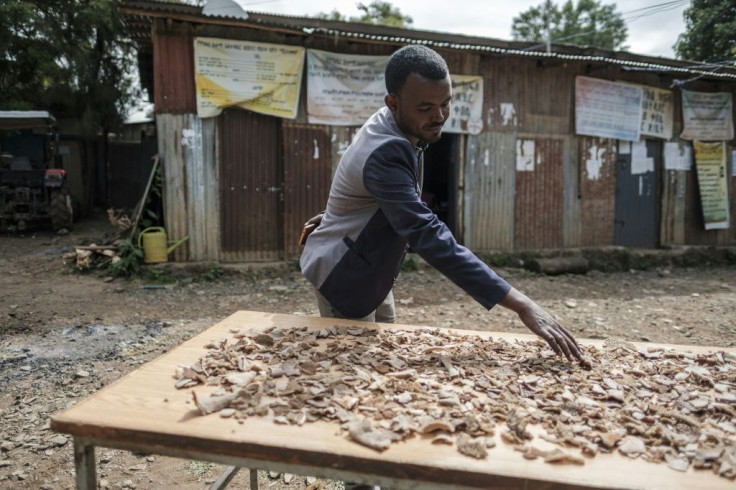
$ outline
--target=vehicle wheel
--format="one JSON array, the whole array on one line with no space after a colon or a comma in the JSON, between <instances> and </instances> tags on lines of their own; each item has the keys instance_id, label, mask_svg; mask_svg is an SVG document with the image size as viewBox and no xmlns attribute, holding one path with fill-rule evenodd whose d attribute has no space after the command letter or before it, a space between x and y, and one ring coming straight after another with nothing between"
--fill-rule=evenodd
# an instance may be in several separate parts
<instances>
[{"instance_id":1,"label":"vehicle wheel","mask_svg":"<svg viewBox=\"0 0 736 490\"><path fill-rule=\"evenodd\" d=\"M51 193L49 205L49 215L54 232L64 228L71 231L73 219L73 210L71 201L71 197L66 190L62 189Z\"/></svg>"}]
</instances>

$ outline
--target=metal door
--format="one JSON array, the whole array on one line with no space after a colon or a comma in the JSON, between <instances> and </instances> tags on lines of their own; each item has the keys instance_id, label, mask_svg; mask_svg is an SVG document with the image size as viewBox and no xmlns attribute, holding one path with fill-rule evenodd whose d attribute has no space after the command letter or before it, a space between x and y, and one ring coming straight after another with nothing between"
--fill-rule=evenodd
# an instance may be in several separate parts
<instances>
[{"instance_id":1,"label":"metal door","mask_svg":"<svg viewBox=\"0 0 736 490\"><path fill-rule=\"evenodd\" d=\"M617 165L614 232L614 244L620 246L644 248L657 248L659 241L659 217L657 171L661 157L660 143L656 140L646 140L642 142L633 142L619 141L617 159Z\"/></svg>"},{"instance_id":2,"label":"metal door","mask_svg":"<svg viewBox=\"0 0 736 490\"><path fill-rule=\"evenodd\" d=\"M238 109L225 110L221 116L220 173L219 177L220 207L221 259L227 261L264 261L280 259L282 250L281 215L282 186L281 182L282 168L279 138L280 120L276 118Z\"/></svg>"},{"instance_id":3,"label":"metal door","mask_svg":"<svg viewBox=\"0 0 736 490\"><path fill-rule=\"evenodd\" d=\"M298 258L301 252L298 242L304 222L319 212L325 209L331 182L331 142L327 127L311 126L289 122L283 124L284 174L284 259Z\"/></svg>"}]
</instances>

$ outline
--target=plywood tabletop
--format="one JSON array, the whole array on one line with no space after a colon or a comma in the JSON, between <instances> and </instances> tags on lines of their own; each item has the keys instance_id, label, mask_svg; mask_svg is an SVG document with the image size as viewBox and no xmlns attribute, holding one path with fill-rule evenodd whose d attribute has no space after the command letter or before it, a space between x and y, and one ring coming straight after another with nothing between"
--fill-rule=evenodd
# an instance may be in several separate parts
<instances>
[{"instance_id":1,"label":"plywood tabletop","mask_svg":"<svg viewBox=\"0 0 736 490\"><path fill-rule=\"evenodd\" d=\"M325 422L308 423L300 426L274 424L271 417L251 417L240 422L213 414L202 417L192 400L191 390L210 392L212 387L197 386L191 389L176 390L174 374L178 366L189 366L201 358L205 351L204 346L213 340L231 337L233 329L248 331L272 327L289 328L304 327L322 329L337 325L356 325L355 321L246 311L240 311L52 418L51 426L53 430L110 444L114 448L129 444L150 447L153 453L171 448L228 457L251 459L264 462L282 462L314 468L317 476L321 467L416 481L481 488L516 488L520 484L598 488L705 489L733 488L733 481L718 477L708 470L677 472L663 465L625 457L615 452L587 458L584 465L551 465L539 460L527 460L500 440L483 461L461 455L451 446L433 445L418 436L397 444L380 453L345 439L337 424ZM471 331L455 331L515 341L537 339L530 335ZM665 346L696 353L730 349L689 346ZM394 324L371 324L380 328L411 330L418 327ZM597 345L600 341L581 341Z\"/></svg>"}]
</instances>

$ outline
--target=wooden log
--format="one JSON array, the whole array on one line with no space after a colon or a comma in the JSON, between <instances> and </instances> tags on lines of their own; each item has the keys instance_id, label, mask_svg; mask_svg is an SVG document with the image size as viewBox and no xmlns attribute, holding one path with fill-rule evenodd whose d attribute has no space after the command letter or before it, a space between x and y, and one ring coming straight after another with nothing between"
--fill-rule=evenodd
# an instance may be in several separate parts
<instances>
[{"instance_id":1,"label":"wooden log","mask_svg":"<svg viewBox=\"0 0 736 490\"><path fill-rule=\"evenodd\" d=\"M563 257L539 259L534 259L526 262L526 268L532 271L549 275L557 275L566 273L573 274L585 274L589 269L589 261L585 258L581 256L573 256L569 257Z\"/></svg>"}]
</instances>

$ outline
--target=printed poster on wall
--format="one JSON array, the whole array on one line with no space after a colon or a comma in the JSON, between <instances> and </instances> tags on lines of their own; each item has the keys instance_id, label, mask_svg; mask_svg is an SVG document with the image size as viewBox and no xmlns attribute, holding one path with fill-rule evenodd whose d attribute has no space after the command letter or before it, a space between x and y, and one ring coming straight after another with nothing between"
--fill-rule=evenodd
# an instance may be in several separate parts
<instances>
[{"instance_id":1,"label":"printed poster on wall","mask_svg":"<svg viewBox=\"0 0 736 490\"><path fill-rule=\"evenodd\" d=\"M383 106L386 93L384 74L389 57L384 56L350 55L334 53L319 50L309 49L307 53L307 111L309 123L345 126L360 126L375 112Z\"/></svg>"},{"instance_id":2,"label":"printed poster on wall","mask_svg":"<svg viewBox=\"0 0 736 490\"><path fill-rule=\"evenodd\" d=\"M692 166L692 149L689 144L682 142L665 142L664 147L664 166L665 170L672 170L689 171Z\"/></svg>"},{"instance_id":3,"label":"printed poster on wall","mask_svg":"<svg viewBox=\"0 0 736 490\"><path fill-rule=\"evenodd\" d=\"M577 76L575 86L575 128L576 134L631 141L638 141L641 128L643 91L640 86L586 77Z\"/></svg>"},{"instance_id":4,"label":"printed poster on wall","mask_svg":"<svg viewBox=\"0 0 736 490\"><path fill-rule=\"evenodd\" d=\"M726 146L724 142L709 142L693 141L698 183L701 197L701 201L706 230L715 229L728 229L729 223L728 180L726 174Z\"/></svg>"},{"instance_id":5,"label":"printed poster on wall","mask_svg":"<svg viewBox=\"0 0 736 490\"><path fill-rule=\"evenodd\" d=\"M683 131L680 138L691 140L721 141L733 139L734 135L732 100L732 94L727 92L715 92L711 93L682 90Z\"/></svg>"},{"instance_id":6,"label":"printed poster on wall","mask_svg":"<svg viewBox=\"0 0 736 490\"><path fill-rule=\"evenodd\" d=\"M259 113L278 117L294 119L297 114L304 57L304 47L200 37L194 39L194 61L197 107L197 115L202 118L220 115L223 108L237 106Z\"/></svg>"},{"instance_id":7,"label":"printed poster on wall","mask_svg":"<svg viewBox=\"0 0 736 490\"><path fill-rule=\"evenodd\" d=\"M673 100L673 93L668 90L641 85L643 93L641 127L640 134L643 136L648 136L667 139L671 139L673 134L674 105Z\"/></svg>"},{"instance_id":8,"label":"printed poster on wall","mask_svg":"<svg viewBox=\"0 0 736 490\"><path fill-rule=\"evenodd\" d=\"M452 99L449 118L446 122L443 128L443 132L459 134L468 134L475 135L480 134L483 128L482 114L483 104L483 76L457 75L451 74L452 90Z\"/></svg>"}]
</instances>

